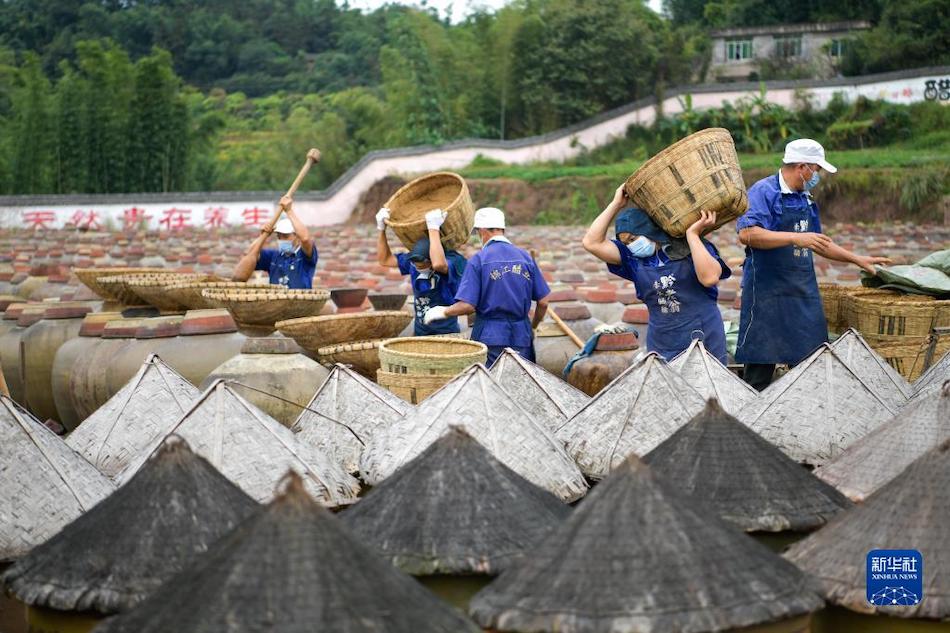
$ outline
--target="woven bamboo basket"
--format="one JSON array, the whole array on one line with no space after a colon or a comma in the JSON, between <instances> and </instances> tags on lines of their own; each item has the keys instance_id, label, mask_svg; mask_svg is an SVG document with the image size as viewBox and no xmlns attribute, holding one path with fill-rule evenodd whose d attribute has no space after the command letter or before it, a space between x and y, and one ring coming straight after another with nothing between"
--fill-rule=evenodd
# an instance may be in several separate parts
<instances>
[{"instance_id":1,"label":"woven bamboo basket","mask_svg":"<svg viewBox=\"0 0 950 633\"><path fill-rule=\"evenodd\" d=\"M376 374L380 367L379 350L380 344L386 339L375 339L347 343L320 348L317 352L319 362L329 368L338 363L349 366L357 372L370 380L375 380Z\"/></svg>"},{"instance_id":2,"label":"woven bamboo basket","mask_svg":"<svg viewBox=\"0 0 950 633\"><path fill-rule=\"evenodd\" d=\"M210 309L214 307L200 293L205 289L258 289L265 290L282 288L276 285L263 283L252 283L228 281L199 282L193 281L176 281L166 286L165 290L168 296L188 309Z\"/></svg>"},{"instance_id":3,"label":"woven bamboo basket","mask_svg":"<svg viewBox=\"0 0 950 633\"><path fill-rule=\"evenodd\" d=\"M321 348L344 343L375 338L394 338L413 320L413 314L403 311L373 311L359 313L330 315L292 319L278 322L274 325L282 334L293 339L306 350L317 353Z\"/></svg>"},{"instance_id":4,"label":"woven bamboo basket","mask_svg":"<svg viewBox=\"0 0 950 633\"><path fill-rule=\"evenodd\" d=\"M430 395L439 389L456 376L451 374L445 375L438 374L434 375L409 374L393 373L378 369L376 377L377 383L402 399L413 404L418 404Z\"/></svg>"},{"instance_id":5,"label":"woven bamboo basket","mask_svg":"<svg viewBox=\"0 0 950 633\"><path fill-rule=\"evenodd\" d=\"M933 327L950 327L950 301L940 301L928 296L918 295L906 295L890 292L858 293L846 297L848 326L857 329L863 336L892 337L928 337Z\"/></svg>"},{"instance_id":6,"label":"woven bamboo basket","mask_svg":"<svg viewBox=\"0 0 950 633\"><path fill-rule=\"evenodd\" d=\"M858 295L868 295L885 294L889 292L857 285L843 285L822 282L818 284L828 327L834 332L842 332L848 329L847 306L847 297Z\"/></svg>"},{"instance_id":7,"label":"woven bamboo basket","mask_svg":"<svg viewBox=\"0 0 950 633\"><path fill-rule=\"evenodd\" d=\"M102 279L129 274L161 272L165 269L159 268L141 267L137 268L133 267L104 267L100 268L74 268L72 271L83 284L103 299L114 301L119 301L118 297L112 295L112 288L103 286L98 280Z\"/></svg>"},{"instance_id":8,"label":"woven bamboo basket","mask_svg":"<svg viewBox=\"0 0 950 633\"><path fill-rule=\"evenodd\" d=\"M684 237L689 226L699 219L703 210L718 213L715 229L732 221L742 215L748 207L748 198L733 140L728 130L721 128L710 128L695 133L666 148L645 163L626 181L625 190L632 201L647 212L664 231L675 237Z\"/></svg>"},{"instance_id":9,"label":"woven bamboo basket","mask_svg":"<svg viewBox=\"0 0 950 633\"><path fill-rule=\"evenodd\" d=\"M144 305L143 301L128 285L127 280L125 275L118 275L98 279L99 286L105 290L111 300L127 306L133 306Z\"/></svg>"},{"instance_id":10,"label":"woven bamboo basket","mask_svg":"<svg viewBox=\"0 0 950 633\"><path fill-rule=\"evenodd\" d=\"M184 311L187 307L168 294L166 288L170 283L192 281L192 282L221 280L218 276L198 273L183 273L164 272L160 273L147 273L124 275L126 286L144 302L164 312L175 312Z\"/></svg>"},{"instance_id":11,"label":"woven bamboo basket","mask_svg":"<svg viewBox=\"0 0 950 633\"><path fill-rule=\"evenodd\" d=\"M868 344L908 381L914 381L928 368L924 366L930 341L930 336L906 336L902 337L865 335ZM944 337L938 339L933 359L938 359L950 350L950 339Z\"/></svg>"},{"instance_id":12,"label":"woven bamboo basket","mask_svg":"<svg viewBox=\"0 0 950 633\"><path fill-rule=\"evenodd\" d=\"M390 211L390 218L387 223L406 248L410 250L418 240L427 236L427 228L424 215L429 211L440 208L448 213L441 229L442 241L446 249L454 249L468 241L474 224L474 207L467 184L460 175L450 172L437 172L414 180L403 186L392 195L385 205Z\"/></svg>"},{"instance_id":13,"label":"woven bamboo basket","mask_svg":"<svg viewBox=\"0 0 950 633\"><path fill-rule=\"evenodd\" d=\"M379 349L380 366L385 372L398 374L433 375L456 375L475 363L485 363L487 359L487 346L476 341L435 337L411 337L387 340Z\"/></svg>"},{"instance_id":14,"label":"woven bamboo basket","mask_svg":"<svg viewBox=\"0 0 950 633\"><path fill-rule=\"evenodd\" d=\"M273 331L275 322L284 320L318 315L329 298L329 292L323 289L258 289L245 287L243 288L207 288L202 290L202 297L215 307L228 309L242 330L255 334Z\"/></svg>"}]
</instances>

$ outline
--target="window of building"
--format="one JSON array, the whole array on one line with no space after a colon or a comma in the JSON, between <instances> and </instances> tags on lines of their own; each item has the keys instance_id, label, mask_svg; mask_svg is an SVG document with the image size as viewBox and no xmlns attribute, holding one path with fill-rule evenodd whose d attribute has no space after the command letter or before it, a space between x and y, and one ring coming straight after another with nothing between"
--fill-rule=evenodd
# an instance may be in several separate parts
<instances>
[{"instance_id":1,"label":"window of building","mask_svg":"<svg viewBox=\"0 0 950 633\"><path fill-rule=\"evenodd\" d=\"M829 45L829 53L831 57L841 57L844 55L846 48L846 41L842 39L832 39Z\"/></svg>"},{"instance_id":2,"label":"window of building","mask_svg":"<svg viewBox=\"0 0 950 633\"><path fill-rule=\"evenodd\" d=\"M801 35L794 35L790 36L775 36L775 48L776 56L780 58L791 58L801 56L802 48L802 40Z\"/></svg>"},{"instance_id":3,"label":"window of building","mask_svg":"<svg viewBox=\"0 0 950 633\"><path fill-rule=\"evenodd\" d=\"M734 39L726 41L726 57L727 61L740 61L752 58L752 39Z\"/></svg>"}]
</instances>

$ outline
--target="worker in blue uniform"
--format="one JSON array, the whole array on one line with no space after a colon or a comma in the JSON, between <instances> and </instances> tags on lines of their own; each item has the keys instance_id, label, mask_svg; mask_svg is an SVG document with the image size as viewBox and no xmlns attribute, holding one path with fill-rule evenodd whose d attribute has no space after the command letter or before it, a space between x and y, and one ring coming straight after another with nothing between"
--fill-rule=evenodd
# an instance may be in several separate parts
<instances>
[{"instance_id":1,"label":"worker in blue uniform","mask_svg":"<svg viewBox=\"0 0 950 633\"><path fill-rule=\"evenodd\" d=\"M823 147L812 139L798 139L787 144L781 168L778 173L756 182L748 191L749 205L747 212L737 220L739 239L746 247L746 257L743 267L742 296L736 360L744 364L744 379L760 391L771 383L776 364L796 365L827 340L827 325L818 288L812 252L836 261L852 263L874 275L874 265L889 262L888 258L857 255L839 246L823 233L817 207L810 193L819 182L822 172L834 173L838 170L826 160Z\"/></svg>"},{"instance_id":2,"label":"worker in blue uniform","mask_svg":"<svg viewBox=\"0 0 950 633\"><path fill-rule=\"evenodd\" d=\"M630 207L623 185L617 189L611 202L595 220L583 238L583 245L586 250L606 263L609 271L634 283L637 296L647 307L649 314L646 348L669 360L686 349L694 338L702 339L707 349L723 363L727 362L724 327L717 303L719 280L731 277L731 271L712 244L702 238L703 232L715 226L716 214L703 212L700 218L688 228L685 238L674 238L666 233L641 209ZM607 235L611 222L615 222L615 239L609 240Z\"/></svg>"},{"instance_id":3,"label":"worker in blue uniform","mask_svg":"<svg viewBox=\"0 0 950 633\"><path fill-rule=\"evenodd\" d=\"M383 207L376 215L377 228L379 232L377 247L377 260L380 265L398 269L401 274L410 276L414 300L414 335L419 336L459 333L460 328L457 316L426 324L423 318L432 307L452 305L466 266L465 257L453 250L445 250L441 242L441 227L447 215L442 209L435 209L425 214L428 236L419 239L408 253L393 254L389 246L386 234L386 221L390 215L389 209Z\"/></svg>"},{"instance_id":4,"label":"worker in blue uniform","mask_svg":"<svg viewBox=\"0 0 950 633\"><path fill-rule=\"evenodd\" d=\"M236 281L247 281L255 270L267 271L270 283L293 289L310 289L318 260L317 248L306 226L293 210L293 198L284 195L279 204L285 216L278 219L279 214L261 229L260 235L255 240L236 265L232 278ZM272 234L277 238L277 249L264 249L264 245Z\"/></svg>"},{"instance_id":5,"label":"worker in blue uniform","mask_svg":"<svg viewBox=\"0 0 950 633\"><path fill-rule=\"evenodd\" d=\"M547 310L547 297L550 291L534 260L528 252L513 245L505 235L505 215L498 208L482 208L475 213L474 224L483 244L482 249L469 260L453 305L431 308L425 315L425 323L429 324L441 319L476 313L471 338L488 346L488 366L509 346L526 359L534 362L533 331L543 319ZM533 301L536 305L532 316L530 310Z\"/></svg>"}]
</instances>

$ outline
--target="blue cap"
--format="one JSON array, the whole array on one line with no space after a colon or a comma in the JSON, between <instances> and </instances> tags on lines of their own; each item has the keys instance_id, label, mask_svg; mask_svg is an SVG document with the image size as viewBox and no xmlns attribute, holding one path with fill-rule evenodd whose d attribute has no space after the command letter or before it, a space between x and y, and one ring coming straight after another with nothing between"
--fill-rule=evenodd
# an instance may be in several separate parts
<instances>
[{"instance_id":1,"label":"blue cap","mask_svg":"<svg viewBox=\"0 0 950 633\"><path fill-rule=\"evenodd\" d=\"M417 241L409 252L409 261L430 261L430 241L426 236Z\"/></svg>"},{"instance_id":2,"label":"blue cap","mask_svg":"<svg viewBox=\"0 0 950 633\"><path fill-rule=\"evenodd\" d=\"M615 231L617 235L624 232L639 236L645 236L655 242L662 244L667 244L673 239L665 232L648 216L644 210L634 207L622 210L615 220Z\"/></svg>"}]
</instances>

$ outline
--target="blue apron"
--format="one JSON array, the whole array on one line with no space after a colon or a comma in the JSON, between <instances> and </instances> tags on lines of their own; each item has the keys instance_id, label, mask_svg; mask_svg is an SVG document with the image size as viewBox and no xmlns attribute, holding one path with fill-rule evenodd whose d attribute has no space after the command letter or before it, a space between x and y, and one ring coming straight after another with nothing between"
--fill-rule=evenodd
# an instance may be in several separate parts
<instances>
[{"instance_id":1,"label":"blue apron","mask_svg":"<svg viewBox=\"0 0 950 633\"><path fill-rule=\"evenodd\" d=\"M668 361L686 349L694 338L700 338L709 352L718 358L724 365L727 361L724 325L716 301L709 296L708 289L699 282L692 259L688 257L657 267L637 266L635 283L649 312L649 325L647 333L647 350L656 352Z\"/></svg>"},{"instance_id":2,"label":"blue apron","mask_svg":"<svg viewBox=\"0 0 950 633\"><path fill-rule=\"evenodd\" d=\"M746 248L746 259L743 267L742 296L736 361L747 364L797 364L827 340L827 325L817 283L811 250L791 245L773 249ZM811 206L789 207L781 195L782 214L776 232L808 232Z\"/></svg>"}]
</instances>

